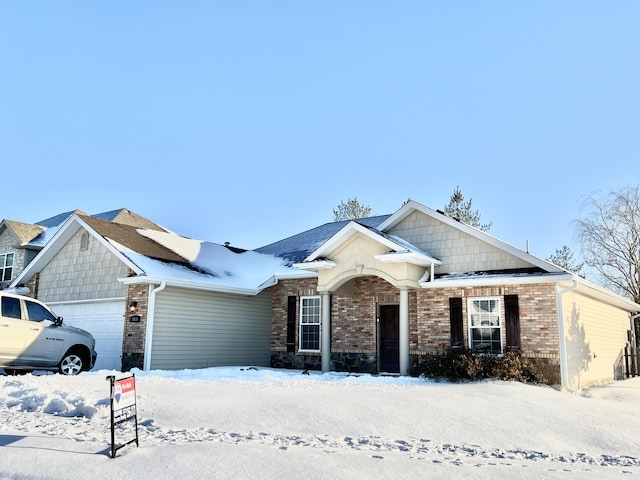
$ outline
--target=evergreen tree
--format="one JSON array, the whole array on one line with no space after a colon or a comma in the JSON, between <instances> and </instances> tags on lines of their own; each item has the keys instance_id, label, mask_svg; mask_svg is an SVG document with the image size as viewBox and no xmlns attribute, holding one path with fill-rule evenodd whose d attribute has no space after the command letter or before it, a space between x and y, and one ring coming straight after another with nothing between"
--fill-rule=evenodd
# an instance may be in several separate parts
<instances>
[{"instance_id":1,"label":"evergreen tree","mask_svg":"<svg viewBox=\"0 0 640 480\"><path fill-rule=\"evenodd\" d=\"M449 204L444 207L444 212L448 215L464 223L484 231L488 231L492 227L492 222L486 223L485 224L481 223L481 215L478 210L472 211L472 198L466 201L459 187L456 187L453 194L451 195Z\"/></svg>"},{"instance_id":2,"label":"evergreen tree","mask_svg":"<svg viewBox=\"0 0 640 480\"><path fill-rule=\"evenodd\" d=\"M585 263L578 263L574 262L574 255L569 246L565 245L560 249L556 249L555 254L546 259L556 265L580 276L584 278L585 275L581 272Z\"/></svg>"},{"instance_id":3,"label":"evergreen tree","mask_svg":"<svg viewBox=\"0 0 640 480\"><path fill-rule=\"evenodd\" d=\"M371 216L371 206L361 204L355 196L353 199L349 198L346 202L342 201L337 208L333 209L334 221L350 220L367 217Z\"/></svg>"}]
</instances>

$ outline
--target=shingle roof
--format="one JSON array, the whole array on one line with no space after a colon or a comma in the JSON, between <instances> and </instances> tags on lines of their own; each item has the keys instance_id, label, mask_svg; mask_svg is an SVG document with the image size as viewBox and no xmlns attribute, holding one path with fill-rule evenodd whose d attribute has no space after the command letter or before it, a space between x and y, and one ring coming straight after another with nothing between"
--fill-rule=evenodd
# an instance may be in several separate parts
<instances>
[{"instance_id":1,"label":"shingle roof","mask_svg":"<svg viewBox=\"0 0 640 480\"><path fill-rule=\"evenodd\" d=\"M78 215L82 220L100 235L105 238L114 241L123 246L137 253L154 259L182 264L186 264L190 263L186 259L138 232L139 227L111 222L107 220L103 220L88 216Z\"/></svg>"},{"instance_id":2,"label":"shingle roof","mask_svg":"<svg viewBox=\"0 0 640 480\"><path fill-rule=\"evenodd\" d=\"M29 242L40 235L46 228L38 225L29 224L10 220L5 220L4 222L13 232L18 238L21 244L25 244Z\"/></svg>"},{"instance_id":3,"label":"shingle roof","mask_svg":"<svg viewBox=\"0 0 640 480\"><path fill-rule=\"evenodd\" d=\"M37 222L35 224L48 228L55 227L59 225L69 218L69 217L74 214L84 215L88 215L84 212L76 209L72 211L61 213L53 217Z\"/></svg>"},{"instance_id":4,"label":"shingle roof","mask_svg":"<svg viewBox=\"0 0 640 480\"><path fill-rule=\"evenodd\" d=\"M115 223L133 226L135 227L161 231L168 231L168 230L149 220L125 208L120 209L93 215L90 215L94 218L110 221Z\"/></svg>"},{"instance_id":5,"label":"shingle roof","mask_svg":"<svg viewBox=\"0 0 640 480\"><path fill-rule=\"evenodd\" d=\"M286 260L291 264L296 263L300 263L352 220L346 220L337 222L328 223L271 244L255 249L256 252L274 255ZM376 228L391 216L389 215L369 217L353 220L367 227Z\"/></svg>"}]
</instances>

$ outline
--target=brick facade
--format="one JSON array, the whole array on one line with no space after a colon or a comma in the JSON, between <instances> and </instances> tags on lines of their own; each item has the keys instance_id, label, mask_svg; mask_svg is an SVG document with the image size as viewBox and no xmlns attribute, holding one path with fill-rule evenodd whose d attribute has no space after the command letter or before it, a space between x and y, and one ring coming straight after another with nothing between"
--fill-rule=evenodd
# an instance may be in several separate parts
<instances>
[{"instance_id":1,"label":"brick facade","mask_svg":"<svg viewBox=\"0 0 640 480\"><path fill-rule=\"evenodd\" d=\"M294 296L298 297L312 295L317 295L316 285L317 283L315 279L305 279L303 280L281 280L274 288L272 304L272 321L271 348L272 352L286 352L287 330L288 296ZM296 339L297 337L297 331L298 325L296 325Z\"/></svg>"},{"instance_id":2,"label":"brick facade","mask_svg":"<svg viewBox=\"0 0 640 480\"><path fill-rule=\"evenodd\" d=\"M122 371L128 371L132 368L138 368L143 369L144 363L144 358L148 312L149 284L140 284L138 285L130 285L127 290L126 303L127 311L125 317L123 339ZM139 317L139 321L133 322L130 320L133 315ZM135 302L135 311L130 311L130 306Z\"/></svg>"},{"instance_id":3,"label":"brick facade","mask_svg":"<svg viewBox=\"0 0 640 480\"><path fill-rule=\"evenodd\" d=\"M524 354L543 370L551 384L559 380L559 348L555 283L440 289L409 289L409 346L411 358L443 351L450 345L449 297L462 297L465 342L468 342L467 298L476 297L518 295L522 350ZM399 290L378 277L367 276L354 279L349 294L333 293L331 299L331 369L339 371L361 371L377 373L377 327L378 305L400 302ZM301 295L317 295L315 279L281 281L273 289L273 316L271 346L273 367L320 368L320 354L299 354L297 343L300 316L296 316L296 352L287 353L286 343L287 333L287 299L291 294L298 297L297 309ZM504 320L504 302L501 301L502 316ZM505 331L503 327L502 332L504 342Z\"/></svg>"}]
</instances>

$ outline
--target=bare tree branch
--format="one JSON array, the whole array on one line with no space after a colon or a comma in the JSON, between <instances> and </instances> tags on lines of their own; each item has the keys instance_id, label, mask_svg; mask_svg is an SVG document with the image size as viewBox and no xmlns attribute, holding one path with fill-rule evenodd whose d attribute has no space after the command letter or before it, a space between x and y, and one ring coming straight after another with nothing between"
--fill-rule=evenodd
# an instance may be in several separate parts
<instances>
[{"instance_id":1,"label":"bare tree branch","mask_svg":"<svg viewBox=\"0 0 640 480\"><path fill-rule=\"evenodd\" d=\"M585 215L576 222L576 232L581 244L582 255L587 265L595 270L604 285L622 294L631 297L635 302L640 302L640 188L634 187L588 197L584 204Z\"/></svg>"}]
</instances>

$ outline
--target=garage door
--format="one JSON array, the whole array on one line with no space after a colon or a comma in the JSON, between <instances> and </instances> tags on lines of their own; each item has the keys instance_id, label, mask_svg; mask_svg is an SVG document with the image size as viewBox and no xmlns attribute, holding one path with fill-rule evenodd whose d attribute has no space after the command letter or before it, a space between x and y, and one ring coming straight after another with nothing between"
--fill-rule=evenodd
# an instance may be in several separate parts
<instances>
[{"instance_id":1,"label":"garage door","mask_svg":"<svg viewBox=\"0 0 640 480\"><path fill-rule=\"evenodd\" d=\"M49 304L55 314L64 318L64 324L83 329L91 333L96 339L97 362L93 369L94 371L103 369L120 371L123 340L123 333L125 304L124 300L114 300L112 301L98 301L63 303L53 302Z\"/></svg>"}]
</instances>

